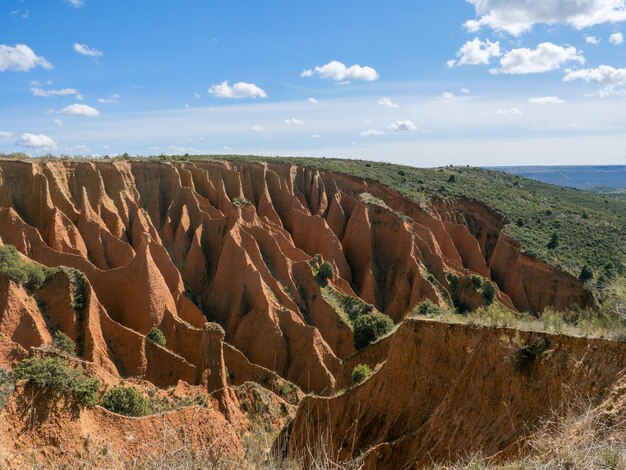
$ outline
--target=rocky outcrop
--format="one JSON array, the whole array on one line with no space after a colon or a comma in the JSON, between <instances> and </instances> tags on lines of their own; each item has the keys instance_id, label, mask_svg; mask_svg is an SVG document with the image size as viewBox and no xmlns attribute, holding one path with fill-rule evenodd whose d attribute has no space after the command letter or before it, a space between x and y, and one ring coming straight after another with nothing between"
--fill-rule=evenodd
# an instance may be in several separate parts
<instances>
[{"instance_id":1,"label":"rocky outcrop","mask_svg":"<svg viewBox=\"0 0 626 470\"><path fill-rule=\"evenodd\" d=\"M364 456L366 469L393 469L459 460L478 454L498 461L513 455L520 450L519 443L542 424L542 418L581 397L593 397L597 405L609 397L613 412L624 413L615 408L624 389L626 342L542 334L506 329L482 328L459 324L446 324L424 320L406 320L391 338L386 357L375 358L374 362L383 363L366 381L340 395L328 398L309 395L303 399L288 434L287 455L294 457L322 444L327 444L326 452L338 461ZM368 363L368 357L362 357L359 362Z\"/></svg>"},{"instance_id":2,"label":"rocky outcrop","mask_svg":"<svg viewBox=\"0 0 626 470\"><path fill-rule=\"evenodd\" d=\"M161 385L174 383L178 377L216 389L226 380L218 359L206 356L222 339L209 339L203 324L207 321L218 323L224 331L224 341L240 351L250 363L278 374L307 391L328 392L336 388L342 361L354 353L352 328L322 293L308 263L313 258L332 262L336 272L332 287L343 295L359 297L399 323L424 298L440 304L456 297L473 309L484 302L474 291L457 292L450 286L449 273L458 277L462 287L473 273L493 280L498 287L497 298L512 309L540 310L546 306L563 307L587 301L578 281L524 255L503 233L497 218L481 207L469 204L432 208L428 211L380 184L307 168L273 163L219 162L205 161L162 163L142 161L40 162L0 161L0 243L15 245L26 257L50 267L67 266L83 272L88 281L88 305L83 315L74 315L69 304L53 297L70 289L61 278L53 280L54 288L45 287L39 295L42 303L55 306L46 311L49 332L59 328L79 343L81 355L120 375L146 377ZM26 316L19 317L41 333L19 339L2 347L18 358L30 347L48 341L47 333ZM163 350L145 343L145 335L155 326L164 331L168 346ZM25 301L37 317L31 300L11 300L11 315ZM208 380L206 370L217 371ZM154 369L150 361L164 365Z\"/></svg>"}]
</instances>

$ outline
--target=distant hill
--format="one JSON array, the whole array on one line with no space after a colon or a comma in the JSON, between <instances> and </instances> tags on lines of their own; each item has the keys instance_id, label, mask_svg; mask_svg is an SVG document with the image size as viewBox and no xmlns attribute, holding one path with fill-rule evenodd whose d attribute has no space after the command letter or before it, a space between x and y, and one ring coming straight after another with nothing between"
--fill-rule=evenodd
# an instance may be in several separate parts
<instances>
[{"instance_id":1,"label":"distant hill","mask_svg":"<svg viewBox=\"0 0 626 470\"><path fill-rule=\"evenodd\" d=\"M568 187L587 190L592 190L604 193L611 193L616 192L621 189L626 189L626 165L614 165L612 166L511 166L489 167L492 169L517 175L547 183Z\"/></svg>"}]
</instances>

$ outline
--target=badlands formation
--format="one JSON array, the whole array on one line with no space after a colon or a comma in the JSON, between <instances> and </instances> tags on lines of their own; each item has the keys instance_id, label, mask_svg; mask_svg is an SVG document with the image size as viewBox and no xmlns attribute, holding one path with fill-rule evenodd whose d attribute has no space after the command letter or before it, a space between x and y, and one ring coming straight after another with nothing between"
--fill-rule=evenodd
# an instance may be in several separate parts
<instances>
[{"instance_id":1,"label":"badlands formation","mask_svg":"<svg viewBox=\"0 0 626 470\"><path fill-rule=\"evenodd\" d=\"M558 309L589 305L593 300L577 279L522 253L518 244L503 232L503 222L485 206L466 200L449 200L421 206L377 183L305 167L274 163L211 161L161 162L160 161L0 161L0 245L13 245L25 261L60 269L34 293L6 278L0 278L0 368L13 369L23 358L46 355L55 332L62 331L76 343L77 356L67 359L72 366L101 381L104 390L124 383L163 400L202 397L202 406L183 406L160 415L135 418L115 414L99 406L84 408L34 392L30 385L18 382L0 417L0 460L9 467L33 463L78 462L84 454L114 448L119 460L150 454L167 432L169 444L206 452L205 458L240 466L250 457L250 436L268 435L263 448L280 457L297 458L322 445L337 461L362 456L365 468L396 468L442 462L478 452L498 460L520 452L520 441L549 413L575 395L595 397L608 413L623 414L626 389L623 372L626 343L437 322L409 315L423 301L473 310L495 300L513 311L540 312L547 307ZM398 328L387 336L357 351L352 314L354 309L388 316ZM541 345L541 349L516 370L507 359L514 344ZM361 384L353 387L349 376L357 364L368 364L374 372ZM476 277L496 288L489 300L475 286ZM165 347L145 338L154 327L165 333ZM323 280L317 271L323 262L332 263L334 274Z\"/></svg>"}]
</instances>

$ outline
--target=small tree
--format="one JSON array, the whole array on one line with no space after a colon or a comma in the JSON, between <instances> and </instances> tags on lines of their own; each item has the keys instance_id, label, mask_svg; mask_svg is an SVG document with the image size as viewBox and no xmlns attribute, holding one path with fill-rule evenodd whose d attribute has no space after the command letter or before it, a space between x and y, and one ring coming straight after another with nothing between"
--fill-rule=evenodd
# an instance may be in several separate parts
<instances>
[{"instance_id":1,"label":"small tree","mask_svg":"<svg viewBox=\"0 0 626 470\"><path fill-rule=\"evenodd\" d=\"M364 364L359 364L355 366L352 372L352 381L355 385L363 381L371 375L371 369L368 365Z\"/></svg>"},{"instance_id":2,"label":"small tree","mask_svg":"<svg viewBox=\"0 0 626 470\"><path fill-rule=\"evenodd\" d=\"M102 401L102 406L110 411L127 416L144 416L148 414L148 404L145 396L133 387L117 387L104 394Z\"/></svg>"},{"instance_id":3,"label":"small tree","mask_svg":"<svg viewBox=\"0 0 626 470\"><path fill-rule=\"evenodd\" d=\"M156 344L161 346L165 346L166 344L166 339L164 334L159 328L154 327L150 331L146 336L148 340Z\"/></svg>"},{"instance_id":4,"label":"small tree","mask_svg":"<svg viewBox=\"0 0 626 470\"><path fill-rule=\"evenodd\" d=\"M71 355L75 355L76 351L76 346L69 336L58 329L53 335L53 344L56 349L67 354Z\"/></svg>"},{"instance_id":5,"label":"small tree","mask_svg":"<svg viewBox=\"0 0 626 470\"><path fill-rule=\"evenodd\" d=\"M491 305L495 300L497 291L495 285L491 281L487 281L483 284L482 291L482 295L487 305Z\"/></svg>"},{"instance_id":6,"label":"small tree","mask_svg":"<svg viewBox=\"0 0 626 470\"><path fill-rule=\"evenodd\" d=\"M547 245L547 248L552 250L557 248L559 244L559 237L557 233L555 232L554 231L549 242Z\"/></svg>"},{"instance_id":7,"label":"small tree","mask_svg":"<svg viewBox=\"0 0 626 470\"><path fill-rule=\"evenodd\" d=\"M357 349L361 349L365 347L393 329L393 322L389 316L379 313L360 315L354 322L354 344Z\"/></svg>"},{"instance_id":8,"label":"small tree","mask_svg":"<svg viewBox=\"0 0 626 470\"><path fill-rule=\"evenodd\" d=\"M319 269L319 276L324 279L326 280L331 279L334 277L334 269L333 265L329 262L328 261L324 261L321 265Z\"/></svg>"},{"instance_id":9,"label":"small tree","mask_svg":"<svg viewBox=\"0 0 626 470\"><path fill-rule=\"evenodd\" d=\"M594 276L593 272L589 266L588 265L584 265L579 276L579 280L584 283L585 282L592 279Z\"/></svg>"}]
</instances>

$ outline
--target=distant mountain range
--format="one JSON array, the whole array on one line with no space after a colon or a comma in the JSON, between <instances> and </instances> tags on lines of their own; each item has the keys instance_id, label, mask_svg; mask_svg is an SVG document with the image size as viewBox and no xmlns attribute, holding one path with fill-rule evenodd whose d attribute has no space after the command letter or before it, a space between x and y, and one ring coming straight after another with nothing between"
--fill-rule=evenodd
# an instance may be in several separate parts
<instances>
[{"instance_id":1,"label":"distant mountain range","mask_svg":"<svg viewBox=\"0 0 626 470\"><path fill-rule=\"evenodd\" d=\"M568 187L606 193L619 192L626 189L626 165L609 165L605 166L510 166L488 167L491 169L505 172L537 180L543 182Z\"/></svg>"}]
</instances>

